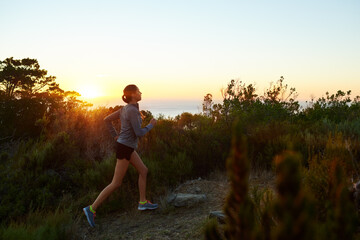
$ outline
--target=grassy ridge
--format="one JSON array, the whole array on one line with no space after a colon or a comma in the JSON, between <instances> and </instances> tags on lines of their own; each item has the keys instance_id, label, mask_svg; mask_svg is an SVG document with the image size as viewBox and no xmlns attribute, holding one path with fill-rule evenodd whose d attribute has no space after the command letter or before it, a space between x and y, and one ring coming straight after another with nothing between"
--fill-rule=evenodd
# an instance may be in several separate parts
<instances>
[{"instance_id":1,"label":"grassy ridge","mask_svg":"<svg viewBox=\"0 0 360 240\"><path fill-rule=\"evenodd\" d=\"M205 96L203 114L184 113L174 118L160 118L156 127L140 140L138 152L149 169L148 182L148 199L163 193L170 187L174 186L187 179L206 175L215 169L225 169L225 163L230 151L232 134L242 135L246 137L249 168L277 169L273 158L290 148L299 154L302 168L311 170L306 178L306 186L310 188L316 198L327 198L329 193L324 190L332 182L325 177L329 167L324 161L325 156L338 156L344 164L347 178L355 175L351 164L359 160L360 112L359 98L350 99L351 92L339 92L311 102L307 108L301 109L296 99L296 91L284 84L284 78L271 85L262 96L257 95L255 87L239 82L231 81L223 93L223 104L213 104L210 95ZM0 216L3 236L10 236L16 232L22 232L36 235L37 229L48 228L60 234L68 234L71 229L71 223L82 207L91 203L97 195L112 179L115 163L114 142L104 125L103 118L120 107L89 109L80 103L62 104L54 111L46 113L32 124L38 131L38 136L13 138L11 142L3 140L0 160L0 193L1 197ZM113 194L101 207L100 214L121 210L131 202L135 205L138 197L137 184L138 175L134 169L130 168L120 189ZM49 225L31 226L30 216L37 213L56 219ZM145 125L152 117L151 112L143 111ZM318 219L328 210L319 208ZM236 118L239 127L232 128ZM68 228L59 227L67 223ZM114 122L118 130L120 125ZM44 235L48 240L50 235Z\"/></svg>"}]
</instances>

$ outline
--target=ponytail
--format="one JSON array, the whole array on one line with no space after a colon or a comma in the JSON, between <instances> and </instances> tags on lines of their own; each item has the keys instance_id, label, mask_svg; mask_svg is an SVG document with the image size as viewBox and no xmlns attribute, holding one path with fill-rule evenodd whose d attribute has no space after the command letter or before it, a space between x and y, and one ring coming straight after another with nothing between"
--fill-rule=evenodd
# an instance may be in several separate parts
<instances>
[{"instance_id":1,"label":"ponytail","mask_svg":"<svg viewBox=\"0 0 360 240\"><path fill-rule=\"evenodd\" d=\"M131 97L130 96L126 96L124 95L123 94L122 99L125 103L129 103L131 101Z\"/></svg>"}]
</instances>

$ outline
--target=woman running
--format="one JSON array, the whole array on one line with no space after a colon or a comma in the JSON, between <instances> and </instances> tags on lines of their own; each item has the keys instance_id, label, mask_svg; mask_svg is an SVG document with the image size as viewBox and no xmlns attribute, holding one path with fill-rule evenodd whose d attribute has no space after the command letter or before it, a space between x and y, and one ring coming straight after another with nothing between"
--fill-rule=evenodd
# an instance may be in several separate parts
<instances>
[{"instance_id":1,"label":"woman running","mask_svg":"<svg viewBox=\"0 0 360 240\"><path fill-rule=\"evenodd\" d=\"M136 85L129 85L123 90L124 94L122 97L123 101L127 103L127 105L104 118L104 120L111 134L116 141L116 155L117 161L113 178L111 183L101 192L92 205L82 208L91 227L95 227L94 217L95 219L96 210L105 199L115 190L120 186L128 168L129 163L133 165L137 170L139 174L138 185L139 186L140 200L138 206L138 210L154 209L158 208L158 204L153 204L146 199L146 179L148 170L135 150L137 147L139 137L144 136L147 132L151 130L156 123L156 119L151 119L150 123L145 127L141 129L142 120L138 103L141 99L141 93ZM120 134L118 136L111 122L120 118L121 124Z\"/></svg>"}]
</instances>

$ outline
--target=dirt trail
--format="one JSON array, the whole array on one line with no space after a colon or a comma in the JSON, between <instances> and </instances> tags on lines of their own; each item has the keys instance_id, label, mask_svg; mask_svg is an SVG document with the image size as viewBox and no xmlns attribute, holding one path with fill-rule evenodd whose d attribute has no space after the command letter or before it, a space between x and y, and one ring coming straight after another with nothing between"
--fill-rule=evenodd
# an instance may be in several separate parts
<instances>
[{"instance_id":1,"label":"dirt trail","mask_svg":"<svg viewBox=\"0 0 360 240\"><path fill-rule=\"evenodd\" d=\"M203 228L205 223L208 218L210 211L222 210L226 195L229 188L229 184L225 173L212 174L208 179L199 179L187 181L176 189L176 192L183 193L198 193L205 194L207 198L206 203L201 203L193 207L174 208L166 204L165 197L161 199L155 199L159 205L159 209L152 211L138 211L137 209L124 213L109 215L104 218L96 218L97 227L93 229L89 227L85 217L79 220L78 226L80 238L85 240L100 239L140 239L148 239L203 239ZM261 177L253 177L251 181L258 186L270 184Z\"/></svg>"}]
</instances>

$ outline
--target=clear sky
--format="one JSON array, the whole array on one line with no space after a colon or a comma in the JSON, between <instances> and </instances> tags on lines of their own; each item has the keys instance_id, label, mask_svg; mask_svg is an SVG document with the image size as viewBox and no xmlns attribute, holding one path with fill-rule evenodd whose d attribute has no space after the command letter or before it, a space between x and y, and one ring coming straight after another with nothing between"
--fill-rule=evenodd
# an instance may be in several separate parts
<instances>
[{"instance_id":1,"label":"clear sky","mask_svg":"<svg viewBox=\"0 0 360 240\"><path fill-rule=\"evenodd\" d=\"M272 82L283 76L289 85L296 88L299 94L299 99L309 99L311 95L320 97L327 91L334 92L339 89L353 91L354 95L360 95L360 0L319 1L225 1L197 0L185 1L105 1L0 1L0 60L8 57L21 58L29 57L38 59L41 66L55 76L64 90L76 90L84 94L86 89L94 94L110 97L122 96L122 90L127 84L134 83L138 85L143 93L143 98L161 98L200 99L207 93L212 93L215 98L221 98L220 90L232 79L239 79L247 83L255 83L260 93Z\"/></svg>"}]
</instances>

